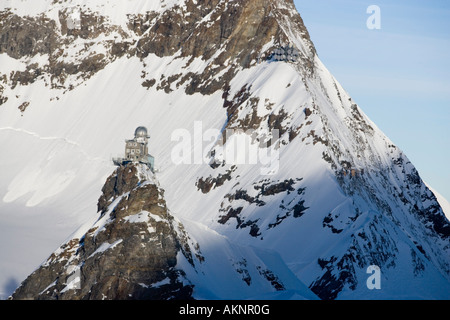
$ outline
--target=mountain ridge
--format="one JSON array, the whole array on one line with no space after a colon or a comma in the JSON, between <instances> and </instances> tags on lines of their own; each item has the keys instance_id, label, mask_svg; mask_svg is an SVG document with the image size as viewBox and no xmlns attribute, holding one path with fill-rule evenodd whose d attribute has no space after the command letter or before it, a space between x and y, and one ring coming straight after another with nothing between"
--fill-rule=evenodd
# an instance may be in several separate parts
<instances>
[{"instance_id":1,"label":"mountain ridge","mask_svg":"<svg viewBox=\"0 0 450 320\"><path fill-rule=\"evenodd\" d=\"M68 229L83 224L92 225L102 185L113 169L109 153L123 150L123 139L144 120L152 136L148 145L156 160L157 174L167 205L174 217L182 221L190 237L200 236L199 230L211 230L212 239L245 254L238 257L225 255L217 258L213 250L204 257L208 265L205 278L199 279L193 272L193 297L210 298L251 297L243 270L252 270L252 279L279 274L298 283L303 283L322 299L399 297L448 298L449 268L448 253L449 225L436 199L405 155L367 117L319 60L301 19L291 1L249 1L242 6L226 1L205 1L205 6L195 7L192 1L167 3L167 7L139 15L136 10L119 24L96 24L108 19L71 1L75 9L80 11L80 29L64 30L62 22L66 21L70 10L60 3L48 11L59 18L48 24L48 17L24 18L4 10L2 41L11 41L10 49L0 48L0 58L11 64L11 72L3 74L0 126L33 133L25 138L13 131L2 136L7 154L13 154L16 161L9 164L11 175L1 188L5 190L4 203L22 201L29 207L42 206L67 213ZM32 56L33 41L25 40L15 52L14 24L15 19L26 19L40 27L45 23L61 41L47 58L40 53ZM265 163L250 164L228 159L226 151L242 131L249 131L265 146L256 148L274 157L268 172ZM172 156L177 141L170 135L181 130L194 138L200 130L201 163L195 163L195 143L189 145L190 164L175 165ZM242 296L225 285L226 292L213 285L214 259L233 261L226 273L241 276L239 287L247 288ZM373 292L365 286L366 267L377 264L383 276L383 290ZM279 61L272 56L272 50L290 44L300 52L297 61ZM279 256L275 268L257 269L258 261L263 260L262 247ZM186 41L184 28L171 26L191 11L192 40ZM242 268L245 255L253 256L251 268ZM225 43L215 52L209 45L216 41ZM25 145L19 154L10 140ZM269 285L265 290L273 297L278 288ZM216 127L214 139L208 139L207 130ZM265 13L258 15L248 10L258 7ZM255 22L258 28L245 23L246 18ZM207 25L211 37L202 38ZM167 45L159 45L166 37L171 37ZM433 284L441 283L441 290L435 291ZM227 129L234 133L230 138L225 135ZM275 129L280 137L272 141ZM40 139L36 137L63 137L54 139ZM300 295L311 297L302 289ZM268 10L273 16L265 20ZM254 42L246 41L248 34Z\"/></svg>"}]
</instances>

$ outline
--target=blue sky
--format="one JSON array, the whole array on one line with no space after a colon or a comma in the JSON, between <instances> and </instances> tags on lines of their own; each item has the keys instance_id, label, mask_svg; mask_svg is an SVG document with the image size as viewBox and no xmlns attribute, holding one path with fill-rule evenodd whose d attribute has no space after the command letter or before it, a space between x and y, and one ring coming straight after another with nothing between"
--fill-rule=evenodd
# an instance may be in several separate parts
<instances>
[{"instance_id":1,"label":"blue sky","mask_svg":"<svg viewBox=\"0 0 450 320\"><path fill-rule=\"evenodd\" d=\"M315 45L320 58L335 77L369 117L407 156L415 166L424 181L450 201L450 9L450 0L371 0L294 0ZM380 8L381 26L380 30L367 28L366 22L371 15L366 12L369 5L376 5Z\"/></svg>"}]
</instances>

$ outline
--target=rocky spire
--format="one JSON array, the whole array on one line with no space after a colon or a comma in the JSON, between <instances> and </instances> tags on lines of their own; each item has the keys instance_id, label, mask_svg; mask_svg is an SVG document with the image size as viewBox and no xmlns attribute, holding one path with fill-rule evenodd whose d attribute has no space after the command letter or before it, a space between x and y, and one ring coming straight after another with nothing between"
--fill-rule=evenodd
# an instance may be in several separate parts
<instances>
[{"instance_id":1,"label":"rocky spire","mask_svg":"<svg viewBox=\"0 0 450 320\"><path fill-rule=\"evenodd\" d=\"M99 220L78 238L73 238L65 243L49 257L47 261L31 274L12 295L12 299L145 299L190 299L193 287L183 284L183 272L176 268L178 251L183 250L188 258L192 259L190 252L184 250L190 247L183 243L186 239L181 226L168 212L164 198L163 190L159 188L153 174L145 165L131 164L118 168L107 180L103 189L103 193L99 200ZM182 241L180 235L184 237Z\"/></svg>"}]
</instances>

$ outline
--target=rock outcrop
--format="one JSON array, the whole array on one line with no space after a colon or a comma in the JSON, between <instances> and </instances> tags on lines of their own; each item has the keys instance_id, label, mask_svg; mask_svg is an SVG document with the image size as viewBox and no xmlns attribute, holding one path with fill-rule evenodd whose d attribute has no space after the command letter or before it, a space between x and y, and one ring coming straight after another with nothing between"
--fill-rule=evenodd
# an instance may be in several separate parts
<instances>
[{"instance_id":1,"label":"rock outcrop","mask_svg":"<svg viewBox=\"0 0 450 320\"><path fill-rule=\"evenodd\" d=\"M227 92L230 87L229 83L240 69L249 67L263 60L270 58L274 48L290 43L286 31L294 25L307 45L299 51L302 62L300 67L307 73L312 73L315 50L300 16L291 13L295 8L292 1L260 0L240 2L218 1L200 1L186 0L173 8L159 13L151 11L143 13L127 15L128 22L126 26L117 25L107 17L85 8L62 5L54 8L58 13L58 22L43 14L36 16L20 16L10 10L0 11L0 54L5 53L12 58L30 62L35 56L41 56L40 62L27 63L25 70L18 70L8 74L0 74L0 105L6 101L8 97L2 93L4 86L15 87L19 85L27 85L41 79L48 87L64 91L73 90L120 57L137 57L143 62L142 79L142 86L148 88L153 86L168 93L183 86L187 94L201 93L211 94L219 90ZM171 56L190 59L184 67L187 71L196 57L208 63L202 71L189 71L175 74L159 79L154 79L145 70L145 58L152 54L160 57ZM75 9L79 11L79 27L72 26L70 12ZM282 24L290 19L293 21L288 28Z\"/></svg>"},{"instance_id":2,"label":"rock outcrop","mask_svg":"<svg viewBox=\"0 0 450 320\"><path fill-rule=\"evenodd\" d=\"M10 298L15 299L69 299L73 300L84 299L96 300L107 299L191 299L192 286L185 283L183 271L177 268L177 256L181 251L188 260L192 261L191 252L182 225L171 216L166 206L163 190L158 187L157 182L148 168L141 164L130 164L118 168L107 180L98 204L100 217L92 227L79 238L74 238L65 243L43 264L26 279Z\"/></svg>"}]
</instances>

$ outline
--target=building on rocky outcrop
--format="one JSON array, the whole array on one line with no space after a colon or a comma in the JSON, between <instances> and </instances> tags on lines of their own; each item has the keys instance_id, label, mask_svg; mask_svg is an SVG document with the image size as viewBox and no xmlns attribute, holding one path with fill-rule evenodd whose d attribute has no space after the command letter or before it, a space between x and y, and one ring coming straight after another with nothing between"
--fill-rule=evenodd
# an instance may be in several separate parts
<instances>
[{"instance_id":1,"label":"building on rocky outcrop","mask_svg":"<svg viewBox=\"0 0 450 320\"><path fill-rule=\"evenodd\" d=\"M349 169L344 169L340 172L339 173L340 176L343 177L355 178L356 177L363 176L364 174L364 169L358 169L353 168Z\"/></svg>"},{"instance_id":2,"label":"building on rocky outcrop","mask_svg":"<svg viewBox=\"0 0 450 320\"><path fill-rule=\"evenodd\" d=\"M125 156L122 158L113 158L114 164L119 166L124 165L128 163L143 163L148 165L153 172L154 170L154 157L148 153L148 140L150 137L146 127L141 126L136 128L134 137L133 139L125 140Z\"/></svg>"},{"instance_id":3,"label":"building on rocky outcrop","mask_svg":"<svg viewBox=\"0 0 450 320\"><path fill-rule=\"evenodd\" d=\"M277 61L291 62L295 62L297 61L299 56L299 52L296 48L291 45L286 45L288 46L282 46L277 48L273 50L271 57L272 60Z\"/></svg>"},{"instance_id":4,"label":"building on rocky outcrop","mask_svg":"<svg viewBox=\"0 0 450 320\"><path fill-rule=\"evenodd\" d=\"M93 225L87 226L76 236L62 244L53 254L22 282L9 299L16 300L192 300L193 286L187 279L184 271L177 267L178 259L192 261L199 255L190 248L199 248L198 244L191 241L184 230L184 226L173 217L167 207L164 197L164 190L158 186L158 182L147 165L131 162L117 168L106 180L97 204L97 212L100 216Z\"/></svg>"}]
</instances>

